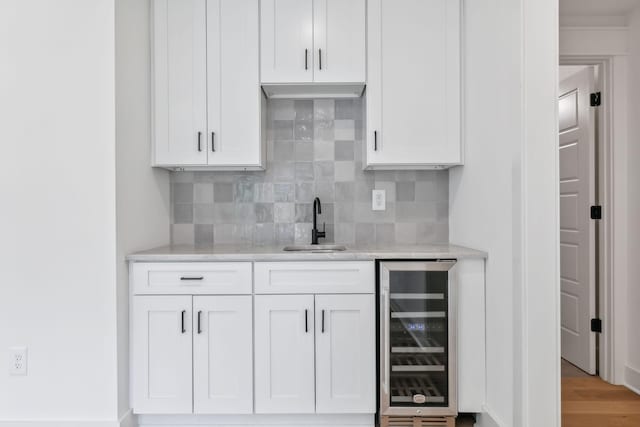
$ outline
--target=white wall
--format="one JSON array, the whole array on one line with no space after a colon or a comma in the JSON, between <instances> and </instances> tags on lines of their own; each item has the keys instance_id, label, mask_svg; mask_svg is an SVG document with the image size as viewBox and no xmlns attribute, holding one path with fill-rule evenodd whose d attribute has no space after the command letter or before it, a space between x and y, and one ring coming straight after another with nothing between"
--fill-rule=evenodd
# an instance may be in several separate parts
<instances>
[{"instance_id":1,"label":"white wall","mask_svg":"<svg viewBox=\"0 0 640 427\"><path fill-rule=\"evenodd\" d=\"M629 188L628 211L630 220L628 224L628 251L631 261L640 254L640 222L636 219L640 218L640 171L636 164L640 161L640 9L639 6L629 18L629 82L628 91L629 119L628 170ZM628 310L628 338L627 357L625 373L625 383L640 393L640 338L637 328L640 323L640 279L640 262L629 262L629 279L627 296Z\"/></svg>"},{"instance_id":2,"label":"white wall","mask_svg":"<svg viewBox=\"0 0 640 427\"><path fill-rule=\"evenodd\" d=\"M93 421L111 421L116 419L116 389L117 385L115 257L116 253L114 55L114 0L3 0L0 4L0 158L4 161L0 171L0 242L0 425L17 425L10 420L62 420L58 425L70 426L70 420L79 420L77 425L91 426ZM7 348L13 345L28 345L29 373L23 377L9 377Z\"/></svg>"},{"instance_id":3,"label":"white wall","mask_svg":"<svg viewBox=\"0 0 640 427\"><path fill-rule=\"evenodd\" d=\"M117 248L118 312L118 414L122 417L129 409L128 289L128 272L124 258L129 253L169 243L169 172L150 168L151 130L150 57L149 0L116 0L116 105L117 175Z\"/></svg>"},{"instance_id":4,"label":"white wall","mask_svg":"<svg viewBox=\"0 0 640 427\"><path fill-rule=\"evenodd\" d=\"M557 330L559 287L557 277L557 184L555 180L557 167L557 2L548 0L477 0L465 2L465 26L465 167L452 169L450 173L450 237L453 242L488 251L486 292L487 366L486 414L479 416L479 426L551 426L559 424L559 343ZM540 330L535 330L532 325L539 321Z\"/></svg>"}]
</instances>

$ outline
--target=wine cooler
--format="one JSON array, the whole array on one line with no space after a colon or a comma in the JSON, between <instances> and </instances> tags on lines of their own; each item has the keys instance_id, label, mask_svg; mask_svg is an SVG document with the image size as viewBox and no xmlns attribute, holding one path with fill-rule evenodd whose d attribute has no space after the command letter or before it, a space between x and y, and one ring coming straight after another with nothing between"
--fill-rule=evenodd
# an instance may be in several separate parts
<instances>
[{"instance_id":1,"label":"wine cooler","mask_svg":"<svg viewBox=\"0 0 640 427\"><path fill-rule=\"evenodd\" d=\"M426 416L455 416L457 412L456 397L455 309L450 274L455 264L453 260L432 261L391 261L379 263L380 329L380 416Z\"/></svg>"}]
</instances>

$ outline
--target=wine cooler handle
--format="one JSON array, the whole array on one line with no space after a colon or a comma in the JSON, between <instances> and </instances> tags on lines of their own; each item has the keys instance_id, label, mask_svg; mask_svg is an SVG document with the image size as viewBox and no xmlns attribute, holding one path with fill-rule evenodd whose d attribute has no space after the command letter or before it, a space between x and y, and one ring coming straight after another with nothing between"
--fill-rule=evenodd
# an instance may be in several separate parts
<instances>
[{"instance_id":1,"label":"wine cooler handle","mask_svg":"<svg viewBox=\"0 0 640 427\"><path fill-rule=\"evenodd\" d=\"M381 379L382 385L385 395L389 395L389 389L388 385L389 375L389 359L390 355L389 314L389 294L388 283L387 286L383 283L381 295L382 300L381 309L382 309L381 316L383 327L383 355L382 355L384 374Z\"/></svg>"}]
</instances>

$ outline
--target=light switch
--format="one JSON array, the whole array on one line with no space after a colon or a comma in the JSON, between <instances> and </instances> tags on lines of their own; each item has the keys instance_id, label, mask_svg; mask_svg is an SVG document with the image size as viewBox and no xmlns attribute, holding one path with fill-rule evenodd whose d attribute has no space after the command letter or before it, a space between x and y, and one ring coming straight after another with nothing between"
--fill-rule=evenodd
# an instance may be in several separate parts
<instances>
[{"instance_id":1,"label":"light switch","mask_svg":"<svg viewBox=\"0 0 640 427\"><path fill-rule=\"evenodd\" d=\"M372 193L372 210L377 211L381 211L386 210L386 194L385 190L373 190Z\"/></svg>"}]
</instances>

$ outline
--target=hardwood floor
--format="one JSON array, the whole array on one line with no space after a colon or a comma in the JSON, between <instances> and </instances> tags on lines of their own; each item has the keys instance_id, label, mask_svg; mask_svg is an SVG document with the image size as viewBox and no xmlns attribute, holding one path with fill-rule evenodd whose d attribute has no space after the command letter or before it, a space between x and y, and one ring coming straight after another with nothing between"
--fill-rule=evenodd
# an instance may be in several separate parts
<instances>
[{"instance_id":1,"label":"hardwood floor","mask_svg":"<svg viewBox=\"0 0 640 427\"><path fill-rule=\"evenodd\" d=\"M640 427L640 396L625 387L612 385L605 382L598 377L573 372L563 366L562 391L562 427Z\"/></svg>"}]
</instances>

